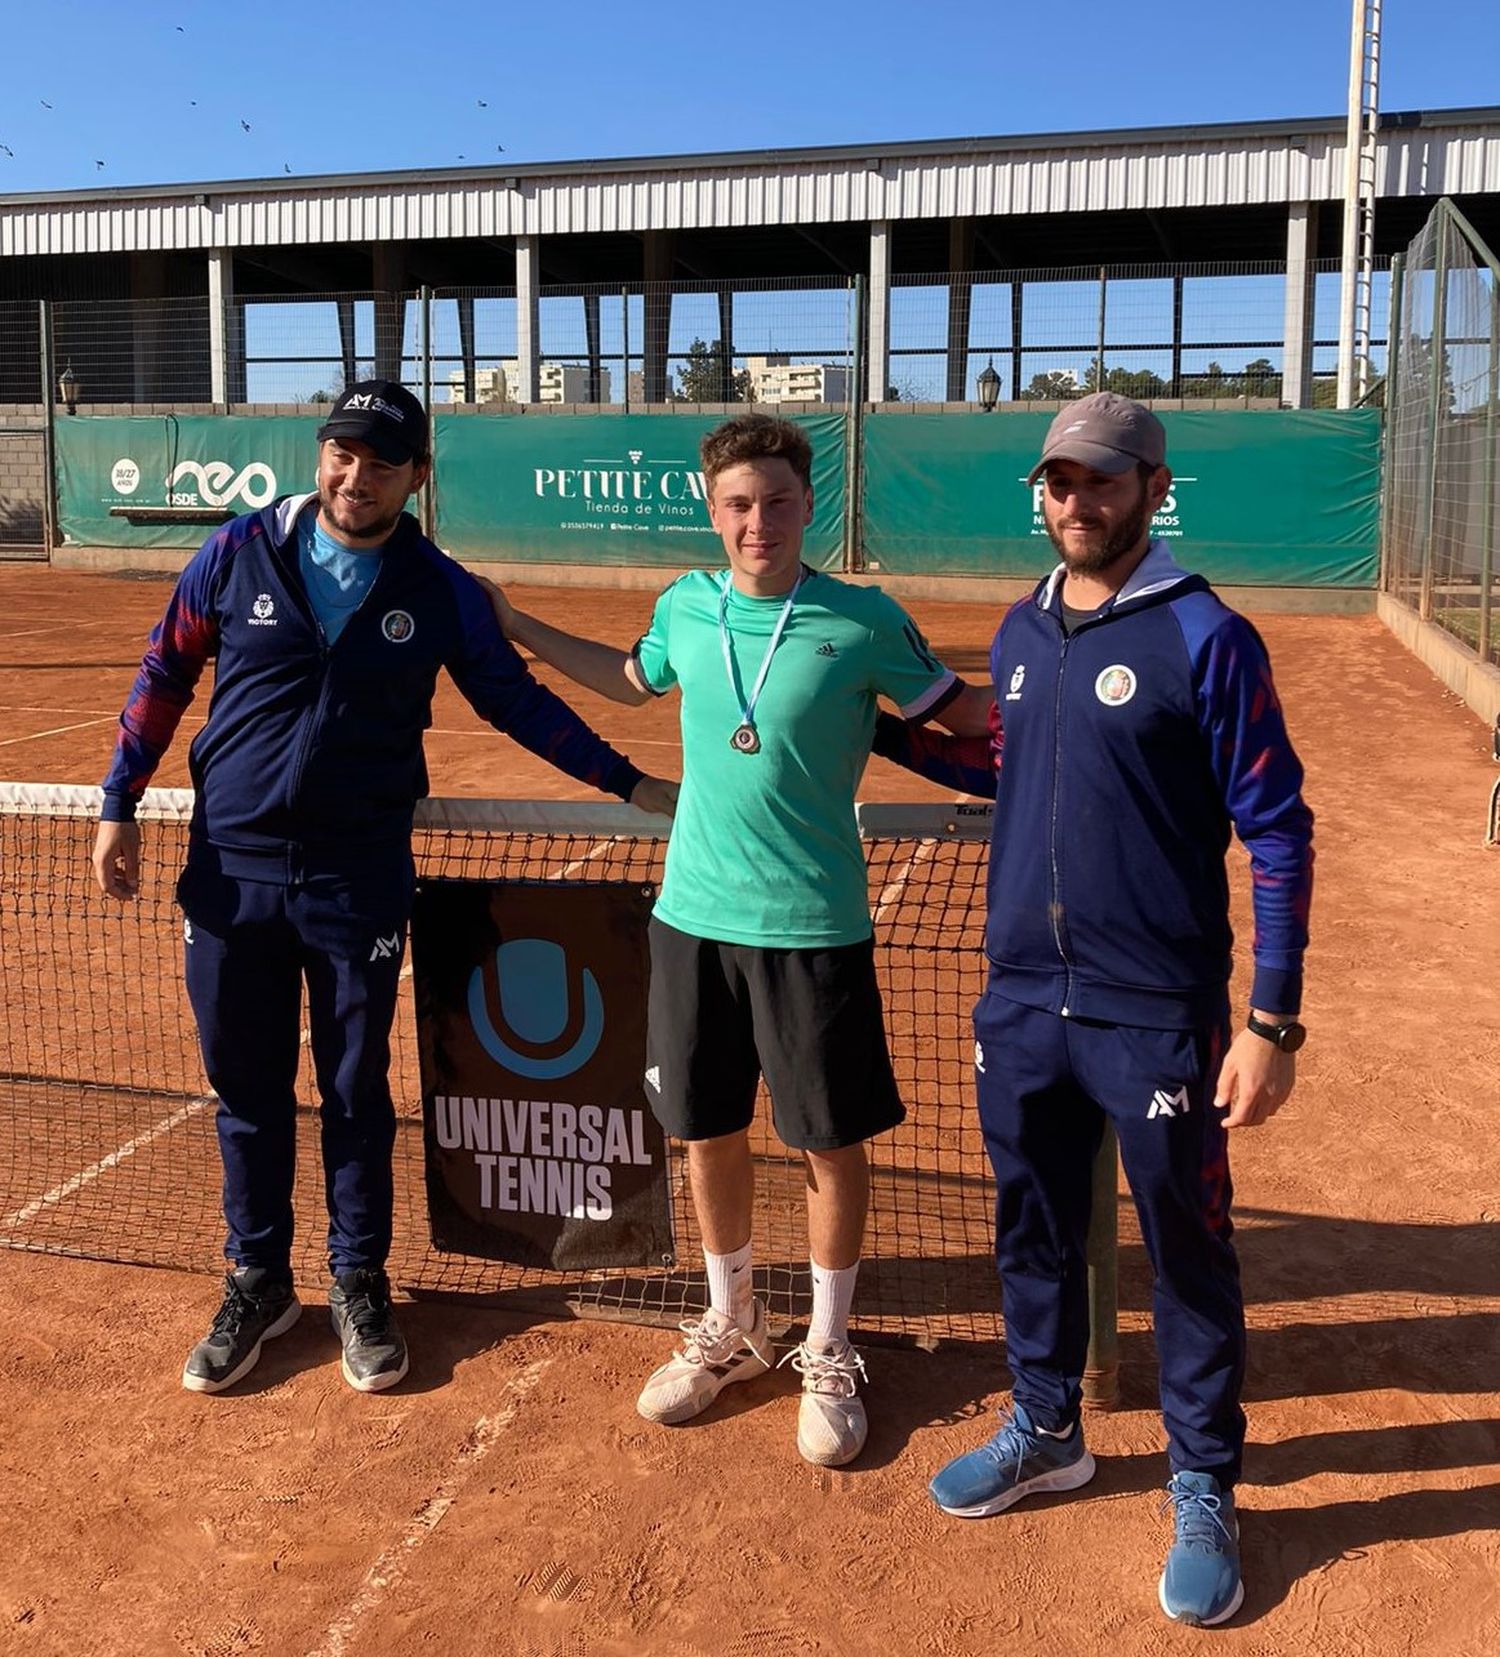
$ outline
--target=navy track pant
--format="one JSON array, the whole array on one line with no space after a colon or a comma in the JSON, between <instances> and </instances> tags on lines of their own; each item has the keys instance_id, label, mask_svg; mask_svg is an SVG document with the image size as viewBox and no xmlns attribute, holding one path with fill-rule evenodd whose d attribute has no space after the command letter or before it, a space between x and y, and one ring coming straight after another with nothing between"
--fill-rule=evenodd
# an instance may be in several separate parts
<instances>
[{"instance_id":1,"label":"navy track pant","mask_svg":"<svg viewBox=\"0 0 1500 1657\"><path fill-rule=\"evenodd\" d=\"M186 985L196 1018L207 1076L219 1100L216 1124L222 1163L227 1256L237 1264L286 1270L292 1250L296 1125L295 1083L300 1055L302 989L306 985L310 1045L319 1095L330 1270L383 1267L392 1242L394 1113L388 1082L389 1046L413 887L410 858L354 878L317 876L292 886L233 879L205 862L189 861L177 888L184 914Z\"/></svg>"},{"instance_id":2,"label":"navy track pant","mask_svg":"<svg viewBox=\"0 0 1500 1657\"><path fill-rule=\"evenodd\" d=\"M1227 1015L1206 1030L1156 1030L1070 1019L1008 1001L990 990L975 1009L977 1097L984 1138L997 1181L996 1246L1014 1398L1045 1429L1066 1429L1078 1414L1088 1333L1086 1251L1091 1199L1091 1168L1107 1114L1115 1129L1154 1277L1152 1305L1171 1469L1205 1471L1231 1486L1239 1476L1245 1425L1240 1403L1245 1359L1243 1304L1229 1212L1232 1192L1223 1115L1211 1102L1227 1036Z\"/></svg>"}]
</instances>

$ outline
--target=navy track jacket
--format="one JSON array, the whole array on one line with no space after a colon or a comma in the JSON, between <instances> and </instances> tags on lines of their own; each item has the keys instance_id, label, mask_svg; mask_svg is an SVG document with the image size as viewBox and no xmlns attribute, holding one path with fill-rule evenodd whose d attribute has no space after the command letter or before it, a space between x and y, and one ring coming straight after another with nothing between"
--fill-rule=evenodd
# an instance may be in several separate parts
<instances>
[{"instance_id":1,"label":"navy track jacket","mask_svg":"<svg viewBox=\"0 0 1500 1657\"><path fill-rule=\"evenodd\" d=\"M104 784L103 820L129 821L192 696L209 658L218 660L207 722L191 744L190 769L197 796L193 834L216 849L225 872L244 878L286 881L379 860L407 846L416 802L429 791L423 746L439 669L445 667L480 716L571 777L627 799L643 774L535 679L504 637L478 581L424 537L410 514L403 514L384 548L374 584L334 645L328 646L305 592L298 565L296 518L313 496L286 497L217 530L186 566L150 643L121 720L114 761Z\"/></svg>"},{"instance_id":2,"label":"navy track jacket","mask_svg":"<svg viewBox=\"0 0 1500 1657\"><path fill-rule=\"evenodd\" d=\"M1299 1011L1311 885L1313 816L1301 799L1302 767L1289 743L1264 646L1254 628L1156 543L1105 609L1065 637L1060 618L1061 567L1007 613L992 645L991 665L999 717L986 939L993 989L1010 1000L1058 1013L1146 1027L1188 1028L1216 1018L1222 1008L1233 955L1225 861L1232 826L1250 854L1255 925L1252 1005L1279 1014ZM883 719L875 751L970 792L984 792L981 738L963 744Z\"/></svg>"}]
</instances>

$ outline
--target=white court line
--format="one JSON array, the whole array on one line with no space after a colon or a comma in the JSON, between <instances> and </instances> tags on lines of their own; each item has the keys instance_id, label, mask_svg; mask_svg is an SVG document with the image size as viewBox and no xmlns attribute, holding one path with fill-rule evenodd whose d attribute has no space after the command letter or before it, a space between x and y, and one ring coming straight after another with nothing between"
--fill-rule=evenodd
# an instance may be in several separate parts
<instances>
[{"instance_id":1,"label":"white court line","mask_svg":"<svg viewBox=\"0 0 1500 1657\"><path fill-rule=\"evenodd\" d=\"M606 855L612 843L607 841L601 843L582 857L574 860L567 865L556 875L548 878L557 879L566 879L592 861L601 856Z\"/></svg>"},{"instance_id":2,"label":"white court line","mask_svg":"<svg viewBox=\"0 0 1500 1657\"><path fill-rule=\"evenodd\" d=\"M43 1210L60 1202L134 1154L138 1150L216 1102L213 1096L209 1095L191 1101L141 1134L119 1146L105 1157L18 1210L0 1218L0 1231L14 1229L27 1223Z\"/></svg>"},{"instance_id":3,"label":"white court line","mask_svg":"<svg viewBox=\"0 0 1500 1657\"><path fill-rule=\"evenodd\" d=\"M38 636L61 632L75 633L81 629L111 625L114 618L104 618L94 621L81 621L56 624L10 632L0 630L0 645L14 639Z\"/></svg>"},{"instance_id":4,"label":"white court line","mask_svg":"<svg viewBox=\"0 0 1500 1657\"><path fill-rule=\"evenodd\" d=\"M404 1576L409 1559L434 1531L499 1438L515 1418L526 1396L536 1388L542 1375L554 1359L539 1359L505 1384L500 1407L493 1415L481 1417L460 1449L448 1473L416 1513L404 1537L376 1560L347 1609L328 1629L322 1641L307 1657L343 1657L356 1626Z\"/></svg>"},{"instance_id":5,"label":"white court line","mask_svg":"<svg viewBox=\"0 0 1500 1657\"><path fill-rule=\"evenodd\" d=\"M873 924L879 925L888 910L899 902L910 878L918 864L930 858L937 841L924 841L902 867L895 879L888 883L882 891L872 917Z\"/></svg>"},{"instance_id":6,"label":"white court line","mask_svg":"<svg viewBox=\"0 0 1500 1657\"><path fill-rule=\"evenodd\" d=\"M67 706L32 704L12 704L9 711L13 713L34 713L84 715L97 715L101 717L117 717L117 713L113 713L109 710L90 710Z\"/></svg>"},{"instance_id":7,"label":"white court line","mask_svg":"<svg viewBox=\"0 0 1500 1657\"><path fill-rule=\"evenodd\" d=\"M101 724L114 722L117 716L107 715L88 719L80 722L37 732L24 736L0 740L0 747L9 746L40 739Z\"/></svg>"}]
</instances>

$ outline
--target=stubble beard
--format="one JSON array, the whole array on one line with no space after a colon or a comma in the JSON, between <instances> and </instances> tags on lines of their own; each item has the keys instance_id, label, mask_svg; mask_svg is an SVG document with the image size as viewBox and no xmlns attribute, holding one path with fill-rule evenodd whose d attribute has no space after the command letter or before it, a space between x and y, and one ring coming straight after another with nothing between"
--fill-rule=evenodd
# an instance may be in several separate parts
<instances>
[{"instance_id":1,"label":"stubble beard","mask_svg":"<svg viewBox=\"0 0 1500 1657\"><path fill-rule=\"evenodd\" d=\"M1148 500L1147 487L1142 481L1137 505L1126 518L1122 519L1101 544L1092 550L1076 551L1067 545L1063 536L1048 516L1045 521L1047 533L1069 574L1084 576L1096 576L1102 574L1138 547L1147 534L1153 512Z\"/></svg>"},{"instance_id":2,"label":"stubble beard","mask_svg":"<svg viewBox=\"0 0 1500 1657\"><path fill-rule=\"evenodd\" d=\"M341 515L345 510L335 491L320 482L318 490L321 514L334 529L360 543L373 543L385 541L394 529L401 515L400 510L357 530L343 522Z\"/></svg>"}]
</instances>

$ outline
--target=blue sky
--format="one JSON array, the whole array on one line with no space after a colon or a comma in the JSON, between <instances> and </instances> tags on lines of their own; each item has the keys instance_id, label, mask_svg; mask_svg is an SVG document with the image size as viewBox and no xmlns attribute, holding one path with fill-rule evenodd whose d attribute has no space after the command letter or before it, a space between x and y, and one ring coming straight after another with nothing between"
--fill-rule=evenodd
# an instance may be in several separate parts
<instances>
[{"instance_id":1,"label":"blue sky","mask_svg":"<svg viewBox=\"0 0 1500 1657\"><path fill-rule=\"evenodd\" d=\"M1250 7L1201 0L1073 1L1053 13L1035 4L861 0L767 0L739 7L588 0L520 7L486 0L329 7L270 0L244 7L217 0L11 0L4 30L9 66L0 114L0 194L297 174L507 163L1340 114L1346 97L1350 0L1262 0ZM1500 7L1463 0L1396 0L1385 9L1382 108L1451 108L1500 101Z\"/></svg>"}]
</instances>

